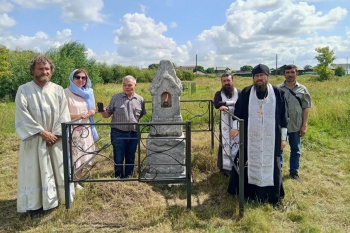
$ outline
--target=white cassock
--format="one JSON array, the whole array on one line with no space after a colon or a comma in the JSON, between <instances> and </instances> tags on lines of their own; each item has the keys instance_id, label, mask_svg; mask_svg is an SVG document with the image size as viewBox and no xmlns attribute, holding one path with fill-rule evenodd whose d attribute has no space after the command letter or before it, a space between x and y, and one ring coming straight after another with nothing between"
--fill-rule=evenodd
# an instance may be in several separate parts
<instances>
[{"instance_id":1,"label":"white cassock","mask_svg":"<svg viewBox=\"0 0 350 233\"><path fill-rule=\"evenodd\" d=\"M275 134L275 122L276 98L271 84L267 84L268 92L267 97L260 101L257 97L255 88L253 85L249 99L249 113L247 135L248 142L247 146L248 164L248 183L256 185L260 187L270 186L274 186L274 178Z\"/></svg>"},{"instance_id":2,"label":"white cassock","mask_svg":"<svg viewBox=\"0 0 350 233\"><path fill-rule=\"evenodd\" d=\"M233 121L232 116L224 111L221 111L221 131L222 153L222 159L223 169L231 171L234 163L234 159L237 154L239 147L239 137L237 137L233 139L231 139L230 133L230 129L232 129L233 125ZM234 88L234 90L232 98L228 99L222 91L221 94L222 101L227 103L232 101L233 105L228 105L229 111L230 113L234 114L235 107L234 106L238 98L238 92L236 88Z\"/></svg>"},{"instance_id":3,"label":"white cassock","mask_svg":"<svg viewBox=\"0 0 350 233\"><path fill-rule=\"evenodd\" d=\"M62 87L51 82L42 88L32 81L19 86L15 99L16 105L15 123L16 131L21 140L18 167L18 181L17 212L25 212L29 210L35 210L42 207L46 210L57 207L59 203L65 204L62 141L60 136L55 144L51 146L47 146L45 141L38 133L44 130L49 131L55 135L61 135L61 123L70 121L70 116L65 95ZM74 190L73 184L71 184L71 201L73 200Z\"/></svg>"}]
</instances>

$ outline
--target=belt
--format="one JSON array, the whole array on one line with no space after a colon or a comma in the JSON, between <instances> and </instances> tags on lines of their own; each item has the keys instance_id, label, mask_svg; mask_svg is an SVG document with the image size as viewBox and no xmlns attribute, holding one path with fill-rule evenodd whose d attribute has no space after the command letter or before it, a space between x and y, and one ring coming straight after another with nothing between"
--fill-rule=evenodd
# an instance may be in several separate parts
<instances>
[{"instance_id":1,"label":"belt","mask_svg":"<svg viewBox=\"0 0 350 233\"><path fill-rule=\"evenodd\" d=\"M123 133L136 133L136 131L126 131L115 128L114 129L116 130Z\"/></svg>"}]
</instances>

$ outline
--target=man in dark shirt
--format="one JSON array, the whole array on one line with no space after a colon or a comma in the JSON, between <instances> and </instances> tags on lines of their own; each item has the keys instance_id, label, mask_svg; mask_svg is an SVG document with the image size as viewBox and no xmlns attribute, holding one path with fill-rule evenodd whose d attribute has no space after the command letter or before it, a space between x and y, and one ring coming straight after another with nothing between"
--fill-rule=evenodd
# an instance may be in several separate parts
<instances>
[{"instance_id":1,"label":"man in dark shirt","mask_svg":"<svg viewBox=\"0 0 350 233\"><path fill-rule=\"evenodd\" d=\"M112 117L111 123L138 123L142 116L146 114L144 99L139 95L135 93L136 84L136 80L133 76L129 75L124 77L123 82L123 92L117 94L113 96L109 104L102 114L104 118ZM111 125L111 142L113 146L114 159L115 163L115 177L126 178L132 175L135 161L135 155L138 143L137 124L126 124L124 125ZM125 160L125 174L123 168L124 158Z\"/></svg>"}]
</instances>

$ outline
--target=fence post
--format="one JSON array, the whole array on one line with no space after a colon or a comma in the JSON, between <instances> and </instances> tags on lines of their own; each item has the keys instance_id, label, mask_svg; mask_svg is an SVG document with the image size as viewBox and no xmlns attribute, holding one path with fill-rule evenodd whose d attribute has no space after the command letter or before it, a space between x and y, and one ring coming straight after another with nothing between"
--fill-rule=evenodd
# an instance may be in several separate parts
<instances>
[{"instance_id":1,"label":"fence post","mask_svg":"<svg viewBox=\"0 0 350 233\"><path fill-rule=\"evenodd\" d=\"M211 128L210 126L211 132L211 148L213 151L214 147L214 109L213 100L210 100L209 108L210 116L210 120Z\"/></svg>"},{"instance_id":2,"label":"fence post","mask_svg":"<svg viewBox=\"0 0 350 233\"><path fill-rule=\"evenodd\" d=\"M186 124L186 165L186 177L187 195L187 210L191 210L191 169L191 123L189 120Z\"/></svg>"},{"instance_id":3,"label":"fence post","mask_svg":"<svg viewBox=\"0 0 350 233\"><path fill-rule=\"evenodd\" d=\"M245 168L244 159L244 122L243 120L239 120L239 144L239 213L241 217L243 217L244 211L244 166Z\"/></svg>"},{"instance_id":4,"label":"fence post","mask_svg":"<svg viewBox=\"0 0 350 233\"><path fill-rule=\"evenodd\" d=\"M64 179L65 199L65 203L66 209L70 209L71 207L70 191L69 178L69 162L68 155L69 157L68 150L68 146L67 127L66 123L61 123L62 135L62 141L63 157L64 175Z\"/></svg>"}]
</instances>

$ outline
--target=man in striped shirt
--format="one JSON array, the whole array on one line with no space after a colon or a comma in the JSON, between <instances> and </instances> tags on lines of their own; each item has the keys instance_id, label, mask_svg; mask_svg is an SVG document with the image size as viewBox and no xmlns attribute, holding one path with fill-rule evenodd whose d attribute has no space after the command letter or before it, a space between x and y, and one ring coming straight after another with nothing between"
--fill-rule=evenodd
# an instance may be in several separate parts
<instances>
[{"instance_id":1,"label":"man in striped shirt","mask_svg":"<svg viewBox=\"0 0 350 233\"><path fill-rule=\"evenodd\" d=\"M135 155L138 143L137 124L142 116L146 114L144 98L134 92L137 85L136 80L132 75L126 75L123 80L123 92L114 95L111 100L110 103L102 113L103 118L112 117L111 123L136 123L134 124L119 124L111 125L111 142L113 146L114 159L115 163L115 177L126 178L132 175L135 161ZM124 173L123 165L125 159L125 171Z\"/></svg>"}]
</instances>

